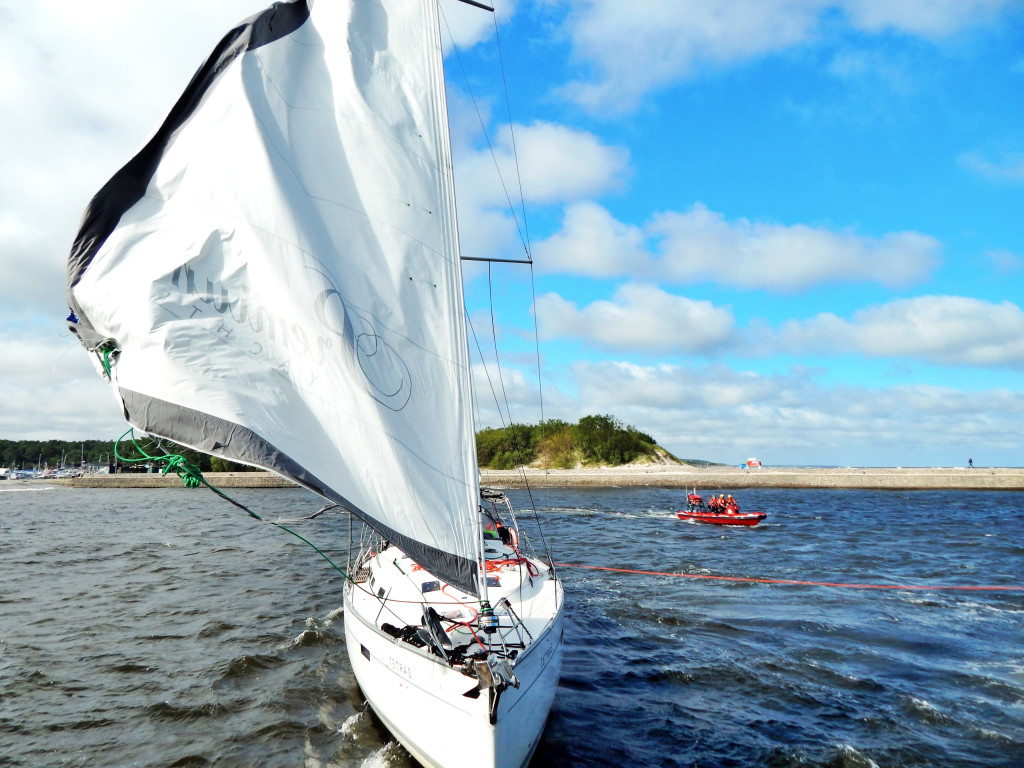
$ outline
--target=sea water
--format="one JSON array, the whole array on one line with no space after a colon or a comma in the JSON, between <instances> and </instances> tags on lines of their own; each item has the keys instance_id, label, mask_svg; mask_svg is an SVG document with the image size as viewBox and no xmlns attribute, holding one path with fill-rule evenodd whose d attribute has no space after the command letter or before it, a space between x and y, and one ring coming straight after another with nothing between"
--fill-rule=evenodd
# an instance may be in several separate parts
<instances>
[{"instance_id":1,"label":"sea water","mask_svg":"<svg viewBox=\"0 0 1024 768\"><path fill-rule=\"evenodd\" d=\"M678 520L683 493L658 489L546 489L511 492L518 507L535 505L556 562L623 569L617 572L560 567L566 588L566 642L562 682L533 766L883 766L1024 766L1024 592L900 589L891 586L1024 586L1024 494L1001 492L974 493L756 489L735 492L744 510L763 509L770 517L756 528L724 528ZM342 577L306 544L199 489L66 489L6 481L0 484L0 766L306 766L412 767L413 762L365 708L346 657L341 616ZM298 518L318 510L321 501L302 490L232 490L231 495L267 518ZM292 526L344 568L348 519L329 514ZM876 585L872 588L728 581L703 576ZM471 766L452 733L453 758Z\"/></svg>"}]
</instances>

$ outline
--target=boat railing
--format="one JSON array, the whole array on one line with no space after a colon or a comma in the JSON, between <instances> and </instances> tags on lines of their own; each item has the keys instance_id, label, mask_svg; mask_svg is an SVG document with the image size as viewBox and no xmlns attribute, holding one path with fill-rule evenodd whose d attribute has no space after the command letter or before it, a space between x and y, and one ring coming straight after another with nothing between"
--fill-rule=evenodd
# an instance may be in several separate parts
<instances>
[{"instance_id":1,"label":"boat railing","mask_svg":"<svg viewBox=\"0 0 1024 768\"><path fill-rule=\"evenodd\" d=\"M497 621L496 631L491 640L493 646L495 638L503 655L508 656L511 650L523 650L533 641L532 635L507 598L503 597L497 603L494 608L494 614Z\"/></svg>"},{"instance_id":2,"label":"boat railing","mask_svg":"<svg viewBox=\"0 0 1024 768\"><path fill-rule=\"evenodd\" d=\"M374 546L375 541L372 537L368 540L359 541L359 546L354 548L350 545L347 570L353 583L365 583L370 575L370 561L379 548Z\"/></svg>"}]
</instances>

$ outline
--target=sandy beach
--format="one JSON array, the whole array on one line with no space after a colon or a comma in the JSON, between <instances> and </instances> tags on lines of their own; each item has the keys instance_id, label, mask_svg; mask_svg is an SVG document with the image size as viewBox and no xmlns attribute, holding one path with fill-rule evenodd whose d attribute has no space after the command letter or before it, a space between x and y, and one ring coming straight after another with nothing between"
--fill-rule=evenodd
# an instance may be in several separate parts
<instances>
[{"instance_id":1,"label":"sandy beach","mask_svg":"<svg viewBox=\"0 0 1024 768\"><path fill-rule=\"evenodd\" d=\"M745 469L721 466L702 468L687 466L648 465L610 468L594 468L559 470L482 470L482 485L499 488L545 487L631 487L695 488L699 490L734 489L754 487L864 489L1024 490L1024 468L944 467L920 468L777 468ZM12 485L49 483L78 487L116 487L131 488L182 487L182 481L174 475L148 474L125 474L121 475L98 475L50 480L3 481ZM270 473L260 472L206 473L207 482L219 488L289 487L291 483Z\"/></svg>"}]
</instances>

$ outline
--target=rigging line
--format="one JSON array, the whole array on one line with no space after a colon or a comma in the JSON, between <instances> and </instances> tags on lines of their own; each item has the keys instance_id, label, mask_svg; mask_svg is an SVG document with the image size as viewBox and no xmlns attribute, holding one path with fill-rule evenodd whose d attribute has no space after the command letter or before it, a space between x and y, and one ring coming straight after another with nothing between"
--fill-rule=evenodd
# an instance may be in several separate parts
<instances>
[{"instance_id":1,"label":"rigging line","mask_svg":"<svg viewBox=\"0 0 1024 768\"><path fill-rule=\"evenodd\" d=\"M542 374L539 344L539 330L536 305L536 297L534 273L534 268L531 262L530 270L533 318L534 316L535 346L535 353L537 364L538 389L540 410L540 420L541 440L545 437L545 427ZM524 483L541 537L542 546L548 557L548 563L552 571L553 576L557 577L555 566L551 552L546 542L543 526L537 513L536 506L531 487L524 471L523 475Z\"/></svg>"},{"instance_id":2,"label":"rigging line","mask_svg":"<svg viewBox=\"0 0 1024 768\"><path fill-rule=\"evenodd\" d=\"M349 578L352 589L361 591L380 603L380 608L377 617L386 609L398 620L402 622L402 617L387 603L392 602L406 602L404 601L390 601L389 592L382 596L367 589L358 581L354 578ZM356 557L357 564L364 562L363 554L363 534L366 530L370 531L370 541L366 544L370 547L375 532L364 523L361 531L359 552ZM348 557L347 566L351 571L353 563L351 559L352 539L352 520L354 516L349 513L348 548ZM368 558L364 560L367 564L372 558ZM363 567L359 567L358 576Z\"/></svg>"},{"instance_id":3,"label":"rigging line","mask_svg":"<svg viewBox=\"0 0 1024 768\"><path fill-rule=\"evenodd\" d=\"M476 99L460 52L454 41L446 16L439 5L439 10L454 51L468 91L495 167L510 211L515 222L528 261L531 265L531 289L535 299L535 289L533 280L532 259L520 169L514 131L512 125L511 109L503 58L497 28L496 14L494 15L497 46L501 65L502 81L506 99L506 106L509 119L509 124L523 216L524 221L521 225L497 161L496 154ZM524 470L523 478L541 537L542 545L548 553L548 561L554 573L554 562L546 543L546 539L529 483ZM466 311L468 321L495 401L504 427L504 418L501 413L501 408L483 356L479 341L471 322L468 311ZM535 331L538 365L538 377L540 380L539 346L539 337L536 331L536 309L534 308ZM492 335L494 337L493 299L491 303ZM489 289L491 285L491 276L490 263L494 260L488 260ZM511 415L506 395L505 402L511 426ZM541 391L541 421L543 424L543 399ZM494 341L497 361L496 335ZM512 429L513 442L515 443L514 429ZM466 260L477 260L472 258L462 257ZM501 377L500 361L498 371ZM503 397L504 395L504 385L502 380ZM516 449L519 454L518 445Z\"/></svg>"},{"instance_id":4,"label":"rigging line","mask_svg":"<svg viewBox=\"0 0 1024 768\"><path fill-rule=\"evenodd\" d=\"M556 563L563 567L636 574L735 582L790 585L816 586L861 589L875 589L937 591L1024 591L1024 586L1006 585L1002 586L952 585L912 585L845 583L742 577L735 577L695 574L662 572L565 563Z\"/></svg>"},{"instance_id":5,"label":"rigging line","mask_svg":"<svg viewBox=\"0 0 1024 768\"><path fill-rule=\"evenodd\" d=\"M543 437L544 412L543 393L540 362L539 336L536 307L535 277L534 273L528 220L525 207L525 197L523 189L521 169L518 157L517 144L513 118L511 112L511 103L496 12L492 18L494 26L495 36L504 93L518 187L519 187L520 204L523 221L523 232L525 236L524 249L530 265L532 304L533 309L538 380L538 388L540 403L540 422Z\"/></svg>"},{"instance_id":6,"label":"rigging line","mask_svg":"<svg viewBox=\"0 0 1024 768\"><path fill-rule=\"evenodd\" d=\"M311 515L305 517L292 519L279 519L275 522L290 524L308 521L317 518L328 511L339 507L338 503L330 503L323 506L316 512Z\"/></svg>"},{"instance_id":7,"label":"rigging line","mask_svg":"<svg viewBox=\"0 0 1024 768\"><path fill-rule=\"evenodd\" d=\"M502 426L505 427L505 417L501 410L500 404L482 350L479 340L467 309L466 315L470 330L473 336L484 371L494 399Z\"/></svg>"},{"instance_id":8,"label":"rigging line","mask_svg":"<svg viewBox=\"0 0 1024 768\"><path fill-rule=\"evenodd\" d=\"M492 17L494 25L496 46L498 54L510 134L523 223L520 234L527 260L530 265L531 289L535 331L535 349L537 364L541 432L542 438L544 433L544 416L543 393L539 345L539 334L537 321L535 281L532 252L519 159L514 123L511 112L511 102L496 12ZM555 566L537 510L531 486L524 470L522 476L541 539L542 547L548 556L548 562L555 577ZM518 226L518 219L510 200L509 205ZM514 429L512 429L513 442L515 440ZM493 324L493 301L492 303L492 326ZM511 414L509 409L509 420L511 425ZM496 335L495 346L497 357Z\"/></svg>"},{"instance_id":9,"label":"rigging line","mask_svg":"<svg viewBox=\"0 0 1024 768\"><path fill-rule=\"evenodd\" d=\"M525 198L523 190L521 170L518 158L517 145L513 121L511 113L511 105L507 79L503 56L497 19L497 13L492 15L495 32L495 37L504 92L514 161L519 192L525 239L524 248L527 258L532 262L531 244L525 205Z\"/></svg>"},{"instance_id":10,"label":"rigging line","mask_svg":"<svg viewBox=\"0 0 1024 768\"><path fill-rule=\"evenodd\" d=\"M404 618L386 604L425 605L435 606L456 605L455 603L450 604L438 602L433 602L426 598L418 600L406 600L390 597L390 592L386 593L384 597L380 596L363 586L359 583L353 582L353 588L376 600L381 604L382 608L386 608L395 618L401 621ZM468 603L459 603L459 605L465 605L472 608ZM474 598L467 596L467 600L474 601ZM478 599L475 599L476 602L483 602Z\"/></svg>"},{"instance_id":11,"label":"rigging line","mask_svg":"<svg viewBox=\"0 0 1024 768\"><path fill-rule=\"evenodd\" d=\"M547 559L553 574L557 578L554 561L547 543L542 523L537 511L536 504L529 481L524 470L522 474L524 486L529 498L531 506L541 539L542 547L547 555ZM470 316L468 310L464 307L468 325L472 335L492 393L502 425L506 426L505 417L501 410L501 406L483 354L481 346ZM493 300L491 303L492 319L493 324ZM515 444L514 430L512 430L513 441ZM509 412L509 424L511 424L511 416ZM507 398L505 407L508 408ZM496 339L495 346L497 357ZM518 443L516 449L518 454Z\"/></svg>"},{"instance_id":12,"label":"rigging line","mask_svg":"<svg viewBox=\"0 0 1024 768\"><path fill-rule=\"evenodd\" d=\"M538 390L541 422L541 436L544 437L544 408L541 361L539 346L539 327L537 314L534 269L531 261L530 272L530 276L532 303L532 312L534 321L535 343L535 352L537 363Z\"/></svg>"},{"instance_id":13,"label":"rigging line","mask_svg":"<svg viewBox=\"0 0 1024 768\"><path fill-rule=\"evenodd\" d=\"M519 460L520 466L523 464L524 454L516 437L516 432L504 383L497 343L495 314L494 309L492 273L491 265L488 264L488 282L490 318L493 344L498 378L501 387L502 395L509 418L509 428L514 450Z\"/></svg>"},{"instance_id":14,"label":"rigging line","mask_svg":"<svg viewBox=\"0 0 1024 768\"><path fill-rule=\"evenodd\" d=\"M547 543L543 525L540 517L537 512L536 503L532 492L532 488L526 475L525 470L523 470L522 475L525 490L526 490L537 527L540 534L542 548L547 557L548 564L552 572L552 576L557 579L556 563L554 562L552 553Z\"/></svg>"},{"instance_id":15,"label":"rigging line","mask_svg":"<svg viewBox=\"0 0 1024 768\"><path fill-rule=\"evenodd\" d=\"M494 17L495 30L508 118L523 217L521 225L497 160L496 154L467 74L464 62L457 47L445 14L439 5L439 9L468 92L470 96L509 208L514 220L528 261L531 265L531 289L535 299L535 288L533 282L532 259L520 168L514 130L512 124L511 110L507 80L498 32L496 13ZM553 572L554 568L553 559L547 547L546 540L529 483L524 471L523 479L541 536L542 545L548 553L548 560ZM499 414L504 426L504 417L480 347L479 340L473 327L467 309L466 314ZM492 336L494 340L496 360L510 426L511 416L498 359L496 337L494 325L493 296L491 306ZM539 362L539 337L535 329L535 337L538 354L538 378L540 377ZM495 260L489 258L488 265L489 291L492 285L490 263ZM513 443L522 460L522 455L515 440L515 432L512 428ZM541 392L541 422L543 422L543 401ZM465 260L478 260L471 257L461 257ZM535 324L536 330L536 312L534 308Z\"/></svg>"},{"instance_id":16,"label":"rigging line","mask_svg":"<svg viewBox=\"0 0 1024 768\"><path fill-rule=\"evenodd\" d=\"M306 538L282 524L262 517L240 502L232 498L208 482L203 476L199 468L192 464L182 455L167 453L157 437L157 444L165 452L163 456L154 456L147 453L138 443L134 435L134 426L121 436L114 444L115 457L126 463L137 463L148 460L168 463L163 472L165 476L172 469L180 476L187 488L194 488L201 484L225 500L244 511L256 520L276 527L296 537L308 545L347 580L351 580L350 576L333 562L328 555ZM143 458L129 459L120 455L116 445L130 433L133 445ZM324 507L312 517L314 518L329 507Z\"/></svg>"},{"instance_id":17,"label":"rigging line","mask_svg":"<svg viewBox=\"0 0 1024 768\"><path fill-rule=\"evenodd\" d=\"M532 493L532 488L524 470L522 474L524 486L529 498L532 511L540 536L543 550L547 556L547 561L552 572L553 577L557 578L557 574L551 551L547 544L543 526L540 517L537 512L536 502ZM501 404L497 396L482 350L480 343L468 311L464 308L468 325L470 329L494 399L503 428L506 424L504 415L501 410ZM509 425L516 452L519 453L518 445L515 440L515 433L511 426L511 414L509 410ZM493 324L493 299L491 299L492 335L494 335ZM488 267L489 287L490 289L490 267ZM509 409L507 396L505 400L506 409ZM495 352L497 361L497 347L495 338ZM500 361L498 361L498 372L500 377ZM520 465L522 465L522 457L520 453Z\"/></svg>"},{"instance_id":18,"label":"rigging line","mask_svg":"<svg viewBox=\"0 0 1024 768\"><path fill-rule=\"evenodd\" d=\"M496 153L483 119L475 94L470 83L466 69L459 50L455 43L446 17L439 3L440 14L446 29L468 92L472 102L500 182L505 195L508 207L512 214L521 241L526 248L527 240L520 222L498 163Z\"/></svg>"},{"instance_id":19,"label":"rigging line","mask_svg":"<svg viewBox=\"0 0 1024 768\"><path fill-rule=\"evenodd\" d=\"M553 573L555 571L553 557L546 541L546 537L537 510L531 487L525 471L524 453L516 437L516 431L512 421L511 412L503 380L497 343L495 322L491 265L488 264L488 282L491 326L497 370L502 390L502 394L509 417L509 430L515 452L518 456L521 474L534 516L541 537L542 547L546 554ZM538 353L538 369L539 367L539 351ZM531 265L531 276L533 274Z\"/></svg>"}]
</instances>

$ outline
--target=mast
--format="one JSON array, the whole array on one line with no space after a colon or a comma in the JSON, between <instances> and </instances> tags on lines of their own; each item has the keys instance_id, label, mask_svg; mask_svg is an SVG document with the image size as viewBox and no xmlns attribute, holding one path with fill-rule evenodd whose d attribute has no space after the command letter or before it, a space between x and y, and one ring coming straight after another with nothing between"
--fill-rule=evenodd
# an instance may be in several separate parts
<instances>
[{"instance_id":1,"label":"mast","mask_svg":"<svg viewBox=\"0 0 1024 768\"><path fill-rule=\"evenodd\" d=\"M438 157L443 166L447 181L447 196L448 214L451 225L447 232L451 239L450 251L454 256L459 274L456 291L458 310L455 314L457 332L463 340L462 349L464 356L464 389L472 404L474 397L468 335L465 317L464 285L461 276L461 258L458 233L457 208L445 85L440 24L440 9L438 0L428 0L428 17L434 25L433 34L436 52L434 74L437 84L439 135ZM475 439L475 418L471 406L464 442L466 460L473 469L473 473L477 480L477 492L474 504L465 511L476 549L478 595L482 600L487 601L486 570L483 551L482 519L478 509L479 501L479 468L477 462ZM460 0L468 4L494 12L493 9L471 0Z\"/></svg>"}]
</instances>

